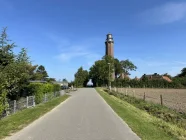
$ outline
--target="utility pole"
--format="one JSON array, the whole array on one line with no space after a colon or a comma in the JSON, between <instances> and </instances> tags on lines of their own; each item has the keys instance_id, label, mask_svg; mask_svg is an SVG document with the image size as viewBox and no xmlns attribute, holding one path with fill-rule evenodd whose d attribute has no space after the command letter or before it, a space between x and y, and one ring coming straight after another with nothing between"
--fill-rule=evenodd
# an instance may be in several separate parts
<instances>
[{"instance_id":1,"label":"utility pole","mask_svg":"<svg viewBox=\"0 0 186 140\"><path fill-rule=\"evenodd\" d=\"M110 63L108 63L109 67L109 85L108 83L109 87L109 90L111 90L111 86L110 73Z\"/></svg>"}]
</instances>

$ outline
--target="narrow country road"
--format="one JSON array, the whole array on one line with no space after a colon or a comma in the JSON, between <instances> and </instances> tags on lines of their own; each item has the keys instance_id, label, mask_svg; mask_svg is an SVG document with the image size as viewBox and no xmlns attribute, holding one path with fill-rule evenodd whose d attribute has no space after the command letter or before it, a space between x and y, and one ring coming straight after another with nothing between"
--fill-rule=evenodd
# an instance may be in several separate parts
<instances>
[{"instance_id":1,"label":"narrow country road","mask_svg":"<svg viewBox=\"0 0 186 140\"><path fill-rule=\"evenodd\" d=\"M98 93L92 88L83 88L85 89L80 89L76 92L73 92L71 97L66 101L47 114L19 132L10 137L6 138L8 140L139 140L140 138L134 133L131 130L112 110L106 103Z\"/></svg>"}]
</instances>

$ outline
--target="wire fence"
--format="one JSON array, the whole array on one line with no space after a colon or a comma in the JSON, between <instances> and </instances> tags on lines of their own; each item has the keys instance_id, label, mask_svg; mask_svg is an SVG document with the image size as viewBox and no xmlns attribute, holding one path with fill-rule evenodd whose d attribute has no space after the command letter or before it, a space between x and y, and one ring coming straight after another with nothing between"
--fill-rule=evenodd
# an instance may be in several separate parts
<instances>
[{"instance_id":1,"label":"wire fence","mask_svg":"<svg viewBox=\"0 0 186 140\"><path fill-rule=\"evenodd\" d=\"M18 100L19 101L13 100L14 101L10 100L9 99L7 106L8 104L8 108L4 111L0 117L0 119L15 113L18 111L28 108L33 107L35 107L36 103L35 104L36 99L35 101L35 96L26 96L28 97L23 97ZM53 93L55 94L44 94L44 96L41 103L43 103L47 102L60 95L58 92Z\"/></svg>"},{"instance_id":2,"label":"wire fence","mask_svg":"<svg viewBox=\"0 0 186 140\"><path fill-rule=\"evenodd\" d=\"M176 110L180 112L186 112L186 90L184 89L154 89L136 88L112 88L113 91L121 93L125 95L126 95L140 99L144 100L145 101L152 102L154 103L163 105L168 107L169 108Z\"/></svg>"}]
</instances>

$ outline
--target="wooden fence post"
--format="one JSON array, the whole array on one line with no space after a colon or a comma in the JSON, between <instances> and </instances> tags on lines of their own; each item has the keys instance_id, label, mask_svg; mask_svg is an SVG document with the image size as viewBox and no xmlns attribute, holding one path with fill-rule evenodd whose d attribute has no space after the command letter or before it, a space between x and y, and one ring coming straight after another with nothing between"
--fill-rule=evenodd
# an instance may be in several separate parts
<instances>
[{"instance_id":1,"label":"wooden fence post","mask_svg":"<svg viewBox=\"0 0 186 140\"><path fill-rule=\"evenodd\" d=\"M14 100L14 108L13 113L16 113L16 100Z\"/></svg>"},{"instance_id":2,"label":"wooden fence post","mask_svg":"<svg viewBox=\"0 0 186 140\"><path fill-rule=\"evenodd\" d=\"M143 100L145 101L146 97L145 91L144 94Z\"/></svg>"},{"instance_id":3,"label":"wooden fence post","mask_svg":"<svg viewBox=\"0 0 186 140\"><path fill-rule=\"evenodd\" d=\"M162 95L160 95L160 100L162 106L163 104L163 99Z\"/></svg>"},{"instance_id":4,"label":"wooden fence post","mask_svg":"<svg viewBox=\"0 0 186 140\"><path fill-rule=\"evenodd\" d=\"M45 103L47 101L46 97L47 99L46 94L46 92L44 96L45 96Z\"/></svg>"},{"instance_id":5,"label":"wooden fence post","mask_svg":"<svg viewBox=\"0 0 186 140\"><path fill-rule=\"evenodd\" d=\"M35 96L33 96L33 105L35 108Z\"/></svg>"},{"instance_id":6,"label":"wooden fence post","mask_svg":"<svg viewBox=\"0 0 186 140\"><path fill-rule=\"evenodd\" d=\"M26 98L26 106L28 109L28 95Z\"/></svg>"}]
</instances>

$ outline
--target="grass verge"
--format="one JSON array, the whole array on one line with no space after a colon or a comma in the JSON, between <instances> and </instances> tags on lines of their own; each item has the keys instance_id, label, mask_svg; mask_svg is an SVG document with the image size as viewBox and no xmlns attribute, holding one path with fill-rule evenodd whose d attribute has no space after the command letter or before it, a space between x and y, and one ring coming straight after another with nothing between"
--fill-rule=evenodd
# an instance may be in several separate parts
<instances>
[{"instance_id":1,"label":"grass verge","mask_svg":"<svg viewBox=\"0 0 186 140\"><path fill-rule=\"evenodd\" d=\"M120 117L126 122L129 126L141 139L146 140L175 140L179 139L182 140L186 139L186 132L184 129L177 126L173 124L167 122L159 118L155 117L151 115L145 111L135 107L135 106L112 95L110 95L106 92L98 88L96 88L96 89L105 100Z\"/></svg>"},{"instance_id":2,"label":"grass verge","mask_svg":"<svg viewBox=\"0 0 186 140\"><path fill-rule=\"evenodd\" d=\"M145 111L154 116L172 124L174 124L181 128L186 129L186 113L182 112L178 112L175 110L169 108L165 106L159 105L161 104L156 104L152 102L144 101L144 100L129 96L127 96L122 93L117 92L113 91L109 93L131 104L140 109ZM104 90L107 92L108 92L108 90Z\"/></svg>"},{"instance_id":3,"label":"grass verge","mask_svg":"<svg viewBox=\"0 0 186 140\"><path fill-rule=\"evenodd\" d=\"M15 132L23 128L32 122L45 114L65 100L69 97L69 95L66 95L59 97L52 100L46 103L35 106L37 107L27 109L17 112L17 113L7 117L1 120L0 121L0 139L4 138L5 137L10 135L10 134Z\"/></svg>"}]
</instances>

